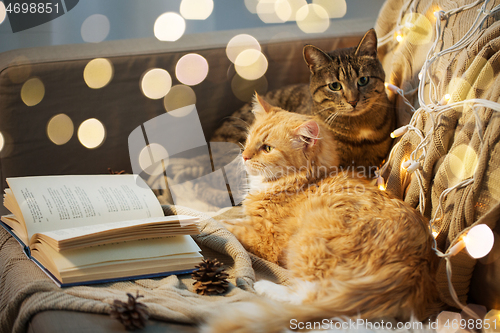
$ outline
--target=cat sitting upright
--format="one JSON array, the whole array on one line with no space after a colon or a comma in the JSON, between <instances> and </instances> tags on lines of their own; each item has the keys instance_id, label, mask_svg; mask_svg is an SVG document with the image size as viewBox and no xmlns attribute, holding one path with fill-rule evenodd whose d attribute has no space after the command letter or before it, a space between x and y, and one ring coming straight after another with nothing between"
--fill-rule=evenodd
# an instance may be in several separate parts
<instances>
[{"instance_id":1,"label":"cat sitting upright","mask_svg":"<svg viewBox=\"0 0 500 333\"><path fill-rule=\"evenodd\" d=\"M337 141L338 159L339 165L344 168L358 166L376 169L386 157L392 144L390 136L396 125L396 117L394 109L388 100L384 87L385 73L381 63L377 57L377 37L374 29L370 29L356 47L338 49L328 53L312 45L306 45L303 50L304 59L310 70L310 84L293 85L272 91L263 96L266 101L285 110L301 114L318 115L329 127ZM225 121L212 137L210 141L220 141L242 143L246 140L246 132L240 122L251 124L254 120L250 105L245 105ZM365 169L367 177L373 176L373 172Z\"/></svg>"},{"instance_id":2,"label":"cat sitting upright","mask_svg":"<svg viewBox=\"0 0 500 333\"><path fill-rule=\"evenodd\" d=\"M433 240L428 223L423 216L402 201L391 197L364 179L352 178L334 168L339 155L332 151L338 144L336 138L322 121L309 116L287 112L270 105L257 95L254 110L256 119L251 129L242 155L248 174L261 177L261 185L251 189L243 203L245 219L237 221L224 221L227 227L251 253L289 269L295 281L289 288L266 281L259 281L254 285L257 291L277 300L300 305L294 306L263 299L250 304L241 304L243 310L239 311L237 305L232 305L233 312L221 314L209 322L204 332L279 332L288 326L291 319L301 322L345 316L370 320L385 317L407 320L414 316L422 320L437 297L434 274L437 258L432 249Z\"/></svg>"}]
</instances>

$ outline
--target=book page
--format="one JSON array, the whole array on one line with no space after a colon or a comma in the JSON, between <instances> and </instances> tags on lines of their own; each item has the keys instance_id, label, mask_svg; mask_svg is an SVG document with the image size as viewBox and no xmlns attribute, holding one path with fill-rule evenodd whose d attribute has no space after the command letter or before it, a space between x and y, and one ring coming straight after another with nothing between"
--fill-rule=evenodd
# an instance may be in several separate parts
<instances>
[{"instance_id":1,"label":"book page","mask_svg":"<svg viewBox=\"0 0 500 333\"><path fill-rule=\"evenodd\" d=\"M74 176L50 176L7 178L7 182L22 212L28 233L29 240L36 233L86 226L90 226L104 223L140 219L163 216L164 214L160 204L152 191L141 178L136 175L78 175Z\"/></svg>"},{"instance_id":2,"label":"book page","mask_svg":"<svg viewBox=\"0 0 500 333\"><path fill-rule=\"evenodd\" d=\"M113 222L90 226L79 226L77 227L44 232L42 234L47 236L57 241L61 241L75 238L85 236L91 233L94 234L101 233L107 231L119 231L134 226L154 225L156 224L167 225L169 222L173 227L177 226L182 227L194 224L198 221L197 217L182 215L176 215L172 216L155 217L135 220Z\"/></svg>"},{"instance_id":3,"label":"book page","mask_svg":"<svg viewBox=\"0 0 500 333\"><path fill-rule=\"evenodd\" d=\"M166 256L180 254L194 253L198 256L197 252L202 251L190 236L173 236L167 237L152 239L118 243L60 252L55 251L49 246L45 246L43 250L47 252L54 261L59 271L76 267L81 267L98 263L123 261Z\"/></svg>"}]
</instances>

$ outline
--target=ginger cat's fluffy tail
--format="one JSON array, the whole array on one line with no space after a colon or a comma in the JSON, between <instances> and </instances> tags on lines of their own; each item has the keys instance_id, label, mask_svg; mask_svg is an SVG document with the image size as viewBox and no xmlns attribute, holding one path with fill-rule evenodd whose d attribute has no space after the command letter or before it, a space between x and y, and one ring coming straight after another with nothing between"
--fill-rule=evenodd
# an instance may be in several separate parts
<instances>
[{"instance_id":1,"label":"ginger cat's fluffy tail","mask_svg":"<svg viewBox=\"0 0 500 333\"><path fill-rule=\"evenodd\" d=\"M411 278L414 283L402 284L395 281L405 275L400 271L395 273L389 269L382 272L376 276L357 276L348 281L323 281L322 285L307 282L309 290L304 303L299 305L279 302L266 297L256 297L253 301L234 304L216 310L214 314L201 329L201 333L210 333L233 332L241 333L250 332L265 332L276 333L290 330L310 328L319 329L331 329L339 327L334 318L338 318L358 328L362 328L361 324L368 320L375 320L389 317L402 321L406 321L415 318L422 320L439 307L437 299L437 292L428 271L417 268L412 272L408 271L406 276ZM294 289L301 288L302 281ZM277 285L277 289L285 287ZM429 296L434 294L436 298Z\"/></svg>"}]
</instances>

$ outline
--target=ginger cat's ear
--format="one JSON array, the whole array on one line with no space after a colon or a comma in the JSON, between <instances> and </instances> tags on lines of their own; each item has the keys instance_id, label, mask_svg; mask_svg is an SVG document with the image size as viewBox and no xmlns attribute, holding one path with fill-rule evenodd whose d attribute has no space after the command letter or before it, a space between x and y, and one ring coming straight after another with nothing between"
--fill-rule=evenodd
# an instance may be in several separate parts
<instances>
[{"instance_id":1,"label":"ginger cat's ear","mask_svg":"<svg viewBox=\"0 0 500 333\"><path fill-rule=\"evenodd\" d=\"M253 113L257 116L260 116L269 113L273 107L267 102L259 95L255 93L253 104L253 110L252 108Z\"/></svg>"},{"instance_id":2,"label":"ginger cat's ear","mask_svg":"<svg viewBox=\"0 0 500 333\"><path fill-rule=\"evenodd\" d=\"M310 120L301 125L296 129L295 134L300 137L298 138L306 144L306 148L310 148L316 144L319 138L319 133L320 129L318 124L315 120Z\"/></svg>"},{"instance_id":3,"label":"ginger cat's ear","mask_svg":"<svg viewBox=\"0 0 500 333\"><path fill-rule=\"evenodd\" d=\"M355 54L357 56L370 56L376 58L377 56L377 37L376 33L374 29L371 29L367 31L357 47Z\"/></svg>"}]
</instances>

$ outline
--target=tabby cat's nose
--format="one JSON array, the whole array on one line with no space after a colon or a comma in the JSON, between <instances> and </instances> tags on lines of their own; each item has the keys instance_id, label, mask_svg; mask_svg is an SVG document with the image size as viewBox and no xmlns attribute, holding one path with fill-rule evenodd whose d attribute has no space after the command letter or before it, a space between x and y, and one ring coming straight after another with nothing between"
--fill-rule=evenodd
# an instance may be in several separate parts
<instances>
[{"instance_id":1,"label":"tabby cat's nose","mask_svg":"<svg viewBox=\"0 0 500 333\"><path fill-rule=\"evenodd\" d=\"M348 103L354 107L356 106L359 100L355 100L351 101L348 101Z\"/></svg>"}]
</instances>

